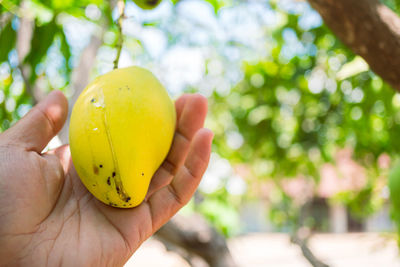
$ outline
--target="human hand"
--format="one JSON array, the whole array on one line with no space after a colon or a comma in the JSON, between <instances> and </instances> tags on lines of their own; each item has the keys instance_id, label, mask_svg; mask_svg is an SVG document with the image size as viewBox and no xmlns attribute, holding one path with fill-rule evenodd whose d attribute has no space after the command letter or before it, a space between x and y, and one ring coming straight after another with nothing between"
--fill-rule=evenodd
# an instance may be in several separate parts
<instances>
[{"instance_id":1,"label":"human hand","mask_svg":"<svg viewBox=\"0 0 400 267\"><path fill-rule=\"evenodd\" d=\"M195 191L208 164L213 134L209 130L202 128L207 111L207 100L199 95L184 95L175 102L177 114L177 127L171 149L166 159L153 177L145 201L134 209L120 209L107 206L93 197L82 184L73 166L68 144L46 153L40 153L62 127L67 117L67 101L61 92L53 91L47 98L36 106L15 125L0 135L0 265L55 266L122 266L141 244L165 223L182 207L188 202Z\"/></svg>"}]
</instances>

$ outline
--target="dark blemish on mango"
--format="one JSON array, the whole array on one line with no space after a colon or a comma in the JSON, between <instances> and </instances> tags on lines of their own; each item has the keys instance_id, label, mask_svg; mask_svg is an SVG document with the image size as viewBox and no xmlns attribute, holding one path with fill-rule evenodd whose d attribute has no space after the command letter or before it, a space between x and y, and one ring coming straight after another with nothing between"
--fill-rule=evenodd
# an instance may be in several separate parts
<instances>
[{"instance_id":1,"label":"dark blemish on mango","mask_svg":"<svg viewBox=\"0 0 400 267\"><path fill-rule=\"evenodd\" d=\"M116 175L116 173L114 171L112 174L112 177L115 177Z\"/></svg>"},{"instance_id":2,"label":"dark blemish on mango","mask_svg":"<svg viewBox=\"0 0 400 267\"><path fill-rule=\"evenodd\" d=\"M143 176L144 176L144 173L140 174Z\"/></svg>"},{"instance_id":3,"label":"dark blemish on mango","mask_svg":"<svg viewBox=\"0 0 400 267\"><path fill-rule=\"evenodd\" d=\"M97 166L93 165L93 170L94 174L98 174L99 172L99 170Z\"/></svg>"},{"instance_id":4,"label":"dark blemish on mango","mask_svg":"<svg viewBox=\"0 0 400 267\"><path fill-rule=\"evenodd\" d=\"M125 200L125 202L129 202L131 199L131 197L127 197ZM125 205L125 204L124 203L124 205Z\"/></svg>"},{"instance_id":5,"label":"dark blemish on mango","mask_svg":"<svg viewBox=\"0 0 400 267\"><path fill-rule=\"evenodd\" d=\"M116 203L110 202L109 201L109 205L116 207L118 206Z\"/></svg>"},{"instance_id":6,"label":"dark blemish on mango","mask_svg":"<svg viewBox=\"0 0 400 267\"><path fill-rule=\"evenodd\" d=\"M120 189L117 185L116 187L116 190L118 194L120 193Z\"/></svg>"},{"instance_id":7,"label":"dark blemish on mango","mask_svg":"<svg viewBox=\"0 0 400 267\"><path fill-rule=\"evenodd\" d=\"M102 168L103 166L104 165L100 164L99 167Z\"/></svg>"},{"instance_id":8,"label":"dark blemish on mango","mask_svg":"<svg viewBox=\"0 0 400 267\"><path fill-rule=\"evenodd\" d=\"M110 185L111 185L110 178L109 176L107 179L107 184Z\"/></svg>"},{"instance_id":9,"label":"dark blemish on mango","mask_svg":"<svg viewBox=\"0 0 400 267\"><path fill-rule=\"evenodd\" d=\"M95 187L97 185L94 184L91 186Z\"/></svg>"},{"instance_id":10,"label":"dark blemish on mango","mask_svg":"<svg viewBox=\"0 0 400 267\"><path fill-rule=\"evenodd\" d=\"M92 98L90 102L93 103L95 102L95 98Z\"/></svg>"}]
</instances>

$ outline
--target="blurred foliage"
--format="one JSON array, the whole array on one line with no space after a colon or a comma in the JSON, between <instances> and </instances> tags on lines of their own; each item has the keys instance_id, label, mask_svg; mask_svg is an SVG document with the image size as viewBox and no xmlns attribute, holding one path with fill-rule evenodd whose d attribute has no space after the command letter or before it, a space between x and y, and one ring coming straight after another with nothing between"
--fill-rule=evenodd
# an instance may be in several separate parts
<instances>
[{"instance_id":1,"label":"blurred foliage","mask_svg":"<svg viewBox=\"0 0 400 267\"><path fill-rule=\"evenodd\" d=\"M238 212L242 201L257 198L267 199L270 220L276 226L286 231L291 231L302 225L313 228L318 220L311 215L302 219L305 204L299 203L282 189L281 180L301 176L312 181L315 186L319 184L321 167L326 163L335 163L336 152L341 148L350 147L354 152L354 159L367 170L367 181L364 187L357 191L344 191L332 197L332 201L343 202L358 218L370 215L380 208L385 200L380 196L385 186L386 170L381 168L377 162L379 156L385 153L392 157L396 156L400 147L400 96L371 71L363 60L352 53L323 25L304 27L304 9L286 10L280 5L280 1L272 0L265 3L279 20L275 27L266 26L265 55L242 63L243 79L229 90L220 90L217 85L209 100L211 112L208 125L216 132L214 150L223 158L229 159L233 166L244 164L250 173L242 177L249 186L245 194L234 195L227 189L228 177L214 192L201 191L191 209L203 214L228 236L239 232L240 220ZM33 95L24 84L28 82L32 88L38 87L44 92L58 88L70 94L71 73L76 66L82 47L77 50L68 38L66 24L77 21L91 27L105 29L103 50L110 51L115 48L117 31L113 9L116 1L86 0L3 1L0 6L0 131L7 129L32 107ZM182 30L186 25L176 18L177 14L172 12L172 19L166 21L146 19L141 26L164 31L170 44L184 39L187 44L193 45L196 39L187 37ZM29 53L23 58L18 54L16 40L23 16L33 21L33 33ZM139 39L129 34L123 41L132 48L134 56L144 55L150 60L154 59L146 53ZM230 0L206 0L212 7L217 18L223 9L246 3ZM383 0L385 4L398 13L400 9L400 0ZM224 49L241 48L246 45L232 38ZM268 180L274 184L267 197L263 196L262 188ZM225 67L229 68L230 52L215 56L225 57ZM206 76L211 67L212 59L206 65ZM22 68L28 74L26 78L21 75ZM181 1L173 1L178 7ZM212 45L219 46L214 39ZM87 40L82 36L82 44ZM308 6L305 2L297 4Z\"/></svg>"},{"instance_id":2,"label":"blurred foliage","mask_svg":"<svg viewBox=\"0 0 400 267\"><path fill-rule=\"evenodd\" d=\"M64 27L65 21L71 18L77 18L92 21L84 14L88 5L96 5L102 15L95 23L102 25L109 25L112 20L112 11L108 1L97 0L77 1L52 0L42 1L31 0L29 1L2 1L0 8L0 107L0 131L7 129L29 110L34 102L32 88L39 87L40 91L45 92L55 89L66 91L71 77L72 67L71 62L72 56L71 47L66 35ZM33 22L32 36L28 54L23 58L18 54L16 41L22 18ZM58 60L63 62L50 71L46 66L57 64ZM31 90L24 86L25 82L30 83ZM115 26L110 26L110 30L116 32ZM21 75L23 69L26 77Z\"/></svg>"},{"instance_id":3,"label":"blurred foliage","mask_svg":"<svg viewBox=\"0 0 400 267\"><path fill-rule=\"evenodd\" d=\"M288 178L297 178L300 174L313 180L318 187L320 176L320 170L324 163L334 162L338 149L349 147L355 152L353 158L367 170L366 185L358 191L345 191L333 196L334 201L339 201L346 204L355 217L362 218L372 214L380 208L384 202L382 195L383 186L376 185L388 171L378 166L378 157L384 153L388 153L392 157L396 156L400 148L400 140L398 136L400 129L400 95L387 85L366 67L364 62L347 48L323 25L310 29L303 29L299 23L301 14L281 12L286 17L284 25L270 32L273 46L266 57L254 62L245 62L243 68L245 78L227 94L214 91L211 106L213 116L211 124L216 132L215 149L220 155L237 163L247 163L251 169L251 175L261 181L271 179L277 181ZM294 229L299 226L299 210L290 197L283 193L283 197L273 204L270 215L275 224ZM291 43L295 43L298 48L295 52L288 50ZM275 5L274 9L279 10L279 5Z\"/></svg>"}]
</instances>

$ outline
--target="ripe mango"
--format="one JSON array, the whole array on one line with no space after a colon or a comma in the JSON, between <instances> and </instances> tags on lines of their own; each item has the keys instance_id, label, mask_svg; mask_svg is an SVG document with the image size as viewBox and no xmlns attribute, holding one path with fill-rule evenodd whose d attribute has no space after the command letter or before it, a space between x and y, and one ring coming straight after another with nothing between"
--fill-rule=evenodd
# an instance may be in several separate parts
<instances>
[{"instance_id":1,"label":"ripe mango","mask_svg":"<svg viewBox=\"0 0 400 267\"><path fill-rule=\"evenodd\" d=\"M135 207L142 202L147 192L151 178L164 160L170 148L175 130L176 118L174 105L166 90L150 71L137 67L129 67L114 70L104 75L98 77L86 87L77 100L72 112L69 133L72 161L81 180L88 190L98 199L108 205L123 208Z\"/></svg>"}]
</instances>

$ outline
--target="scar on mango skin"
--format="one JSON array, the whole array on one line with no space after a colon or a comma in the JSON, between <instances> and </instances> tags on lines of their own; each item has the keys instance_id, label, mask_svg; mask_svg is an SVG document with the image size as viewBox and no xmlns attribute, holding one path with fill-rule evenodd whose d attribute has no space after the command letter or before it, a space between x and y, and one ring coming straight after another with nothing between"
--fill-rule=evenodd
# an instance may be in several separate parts
<instances>
[{"instance_id":1,"label":"scar on mango skin","mask_svg":"<svg viewBox=\"0 0 400 267\"><path fill-rule=\"evenodd\" d=\"M99 170L97 166L95 165L93 165L93 170L94 174L98 174L99 172Z\"/></svg>"}]
</instances>

